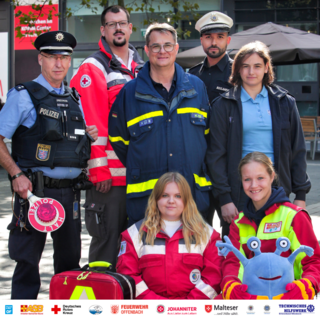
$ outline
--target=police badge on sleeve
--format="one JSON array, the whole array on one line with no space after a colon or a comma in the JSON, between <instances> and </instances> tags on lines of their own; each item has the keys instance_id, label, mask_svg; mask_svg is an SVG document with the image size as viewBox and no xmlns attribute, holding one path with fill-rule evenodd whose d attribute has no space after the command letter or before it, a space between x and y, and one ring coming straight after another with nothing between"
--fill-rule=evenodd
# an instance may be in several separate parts
<instances>
[{"instance_id":1,"label":"police badge on sleeve","mask_svg":"<svg viewBox=\"0 0 320 320\"><path fill-rule=\"evenodd\" d=\"M50 156L51 146L49 145L42 144L38 144L37 146L36 155L36 159L40 161L48 161Z\"/></svg>"}]
</instances>

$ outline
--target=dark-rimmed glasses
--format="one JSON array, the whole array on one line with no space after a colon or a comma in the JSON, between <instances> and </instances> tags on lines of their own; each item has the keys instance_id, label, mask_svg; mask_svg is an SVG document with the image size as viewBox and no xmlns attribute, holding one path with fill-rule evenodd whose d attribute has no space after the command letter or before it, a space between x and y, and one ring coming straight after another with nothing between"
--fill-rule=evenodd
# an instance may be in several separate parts
<instances>
[{"instance_id":1,"label":"dark-rimmed glasses","mask_svg":"<svg viewBox=\"0 0 320 320\"><path fill-rule=\"evenodd\" d=\"M156 44L149 46L149 47L153 53L159 53L161 50L162 47L166 52L172 52L175 46L176 45L171 43L167 43L163 45L157 44Z\"/></svg>"},{"instance_id":2,"label":"dark-rimmed glasses","mask_svg":"<svg viewBox=\"0 0 320 320\"><path fill-rule=\"evenodd\" d=\"M40 54L40 55L48 59L50 60L48 61L58 61L60 59L62 61L67 61L72 57L69 55L63 55L59 56L55 55L48 55L48 56L41 53Z\"/></svg>"},{"instance_id":3,"label":"dark-rimmed glasses","mask_svg":"<svg viewBox=\"0 0 320 320\"><path fill-rule=\"evenodd\" d=\"M128 26L129 22L130 21L124 20L116 22L115 21L107 22L104 24L106 25L108 29L115 29L118 24L120 28L126 28Z\"/></svg>"}]
</instances>

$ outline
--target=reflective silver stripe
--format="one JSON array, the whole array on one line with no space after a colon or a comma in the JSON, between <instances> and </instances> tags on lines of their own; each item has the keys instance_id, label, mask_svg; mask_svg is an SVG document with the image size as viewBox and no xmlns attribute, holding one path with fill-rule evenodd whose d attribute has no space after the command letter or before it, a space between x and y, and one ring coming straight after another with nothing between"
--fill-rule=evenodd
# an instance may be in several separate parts
<instances>
[{"instance_id":1,"label":"reflective silver stripe","mask_svg":"<svg viewBox=\"0 0 320 320\"><path fill-rule=\"evenodd\" d=\"M128 229L127 230L130 236L135 249L138 257L139 259L141 256L141 249L143 245L143 244L140 240L139 234L139 230L137 228L135 224Z\"/></svg>"},{"instance_id":2,"label":"reflective silver stripe","mask_svg":"<svg viewBox=\"0 0 320 320\"><path fill-rule=\"evenodd\" d=\"M107 74L107 83L117 80L124 80L124 78L123 74L118 72L119 73L115 72L109 72L111 73Z\"/></svg>"},{"instance_id":3,"label":"reflective silver stripe","mask_svg":"<svg viewBox=\"0 0 320 320\"><path fill-rule=\"evenodd\" d=\"M133 294L133 292L131 284L127 278L123 275L119 273L117 274L122 277L127 283L129 287L130 293L130 299L132 300L134 299Z\"/></svg>"},{"instance_id":4,"label":"reflective silver stripe","mask_svg":"<svg viewBox=\"0 0 320 320\"><path fill-rule=\"evenodd\" d=\"M54 50L58 51L63 50L68 50L72 52L73 52L73 48L68 46L60 47L51 46L48 46L44 47L40 47L40 51L45 50Z\"/></svg>"},{"instance_id":5,"label":"reflective silver stripe","mask_svg":"<svg viewBox=\"0 0 320 320\"><path fill-rule=\"evenodd\" d=\"M143 281L139 282L136 286L136 297L137 297L143 293L144 291L148 290L148 288L145 282Z\"/></svg>"},{"instance_id":6,"label":"reflective silver stripe","mask_svg":"<svg viewBox=\"0 0 320 320\"><path fill-rule=\"evenodd\" d=\"M120 176L126 176L126 168L109 168L110 172L113 177Z\"/></svg>"},{"instance_id":7,"label":"reflective silver stripe","mask_svg":"<svg viewBox=\"0 0 320 320\"><path fill-rule=\"evenodd\" d=\"M106 150L107 158L110 160L117 160L119 159L116 154L115 151L110 150Z\"/></svg>"},{"instance_id":8,"label":"reflective silver stripe","mask_svg":"<svg viewBox=\"0 0 320 320\"><path fill-rule=\"evenodd\" d=\"M108 164L108 162L107 157L102 157L100 158L92 159L88 161L88 168L90 169L98 167L107 166Z\"/></svg>"},{"instance_id":9,"label":"reflective silver stripe","mask_svg":"<svg viewBox=\"0 0 320 320\"><path fill-rule=\"evenodd\" d=\"M166 250L165 245L152 245L154 246L148 245L144 245L141 249L141 257L145 255L160 254L164 255L166 254Z\"/></svg>"},{"instance_id":10,"label":"reflective silver stripe","mask_svg":"<svg viewBox=\"0 0 320 320\"><path fill-rule=\"evenodd\" d=\"M98 137L98 139L90 145L93 146L106 146L108 141L108 137Z\"/></svg>"},{"instance_id":11,"label":"reflective silver stripe","mask_svg":"<svg viewBox=\"0 0 320 320\"><path fill-rule=\"evenodd\" d=\"M102 74L103 73L107 83L107 73L102 64L99 62L94 58L89 58L85 60L82 64L83 65L87 63L91 63L92 64L96 67L101 70ZM75 76L80 69L81 65L74 74L73 77Z\"/></svg>"},{"instance_id":12,"label":"reflective silver stripe","mask_svg":"<svg viewBox=\"0 0 320 320\"><path fill-rule=\"evenodd\" d=\"M205 250L209 241L210 241L212 234L214 230L209 224L206 225L209 230L208 237L208 239L206 243L202 243L199 245L191 244L190 252L188 252L187 248L185 244L179 244L179 253L191 253L199 254L203 255L203 253Z\"/></svg>"},{"instance_id":13,"label":"reflective silver stripe","mask_svg":"<svg viewBox=\"0 0 320 320\"><path fill-rule=\"evenodd\" d=\"M195 287L208 297L210 298L208 299L213 299L217 296L217 292L209 285L205 283L200 279L196 285Z\"/></svg>"}]
</instances>

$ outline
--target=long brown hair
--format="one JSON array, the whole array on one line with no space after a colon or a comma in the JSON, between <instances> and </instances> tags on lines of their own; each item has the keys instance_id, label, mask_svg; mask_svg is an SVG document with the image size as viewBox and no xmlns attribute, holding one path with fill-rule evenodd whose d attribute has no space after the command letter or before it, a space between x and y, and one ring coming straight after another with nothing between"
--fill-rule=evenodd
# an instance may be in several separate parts
<instances>
[{"instance_id":1,"label":"long brown hair","mask_svg":"<svg viewBox=\"0 0 320 320\"><path fill-rule=\"evenodd\" d=\"M232 72L229 81L232 85L237 86L242 86L242 80L240 74L240 70L242 66L244 60L250 56L255 53L259 55L263 60L265 65L269 64L268 65L268 70L265 74L262 81L263 85L267 86L274 82L274 75L271 58L268 47L263 43L259 41L255 41L245 45L239 50L235 57L232 67Z\"/></svg>"},{"instance_id":2,"label":"long brown hair","mask_svg":"<svg viewBox=\"0 0 320 320\"><path fill-rule=\"evenodd\" d=\"M157 205L158 201L161 197L167 184L174 181L178 186L182 200L184 204L184 209L181 218L183 229L183 234L187 250L190 252L192 239L196 241L196 246L205 243L209 240L209 230L205 222L199 212L192 196L190 186L184 177L180 174L176 172L168 172L161 176L157 182L149 198L145 216L145 220L142 224L139 232L141 240L145 233L144 226L147 230L146 241L147 244L154 245L155 236L160 232L162 226L161 215Z\"/></svg>"}]
</instances>

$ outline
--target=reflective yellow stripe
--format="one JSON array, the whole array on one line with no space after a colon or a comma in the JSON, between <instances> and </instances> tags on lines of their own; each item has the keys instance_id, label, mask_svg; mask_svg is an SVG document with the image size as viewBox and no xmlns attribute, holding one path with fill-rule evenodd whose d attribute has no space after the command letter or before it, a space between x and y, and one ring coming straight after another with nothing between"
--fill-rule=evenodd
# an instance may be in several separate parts
<instances>
[{"instance_id":1,"label":"reflective yellow stripe","mask_svg":"<svg viewBox=\"0 0 320 320\"><path fill-rule=\"evenodd\" d=\"M85 300L85 296L86 296L88 300L96 300L96 298L94 294L93 289L90 287L80 286L76 286L70 298L70 300L79 300L81 296L82 301L84 298ZM85 293L83 292L84 290L85 292Z\"/></svg>"},{"instance_id":2,"label":"reflective yellow stripe","mask_svg":"<svg viewBox=\"0 0 320 320\"><path fill-rule=\"evenodd\" d=\"M293 283L295 283L299 288L301 292L301 294L304 300L309 300L308 294L306 293L306 289L303 283L302 284L299 280L297 281L293 281Z\"/></svg>"},{"instance_id":3,"label":"reflective yellow stripe","mask_svg":"<svg viewBox=\"0 0 320 320\"><path fill-rule=\"evenodd\" d=\"M199 177L198 175L194 174L195 181L198 185L202 187L206 186L210 186L212 185L211 181L207 181L205 177Z\"/></svg>"},{"instance_id":4,"label":"reflective yellow stripe","mask_svg":"<svg viewBox=\"0 0 320 320\"><path fill-rule=\"evenodd\" d=\"M209 128L205 130L205 135L209 134L210 130L210 128Z\"/></svg>"},{"instance_id":5,"label":"reflective yellow stripe","mask_svg":"<svg viewBox=\"0 0 320 320\"><path fill-rule=\"evenodd\" d=\"M181 109L177 109L177 114L178 114L195 113L203 115L206 119L207 117L207 113L199 110L200 109L194 108L179 108Z\"/></svg>"},{"instance_id":6,"label":"reflective yellow stripe","mask_svg":"<svg viewBox=\"0 0 320 320\"><path fill-rule=\"evenodd\" d=\"M117 142L121 141L122 142L126 145L129 145L129 141L124 140L123 138L119 136L117 137L113 137L109 136L109 140L112 142Z\"/></svg>"},{"instance_id":7,"label":"reflective yellow stripe","mask_svg":"<svg viewBox=\"0 0 320 320\"><path fill-rule=\"evenodd\" d=\"M134 184L128 184L127 187L127 194L131 193L135 193L144 192L148 190L153 189L158 179L153 179L145 182Z\"/></svg>"},{"instance_id":8,"label":"reflective yellow stripe","mask_svg":"<svg viewBox=\"0 0 320 320\"><path fill-rule=\"evenodd\" d=\"M234 287L242 284L236 282L234 283L232 283L228 289L227 292L225 299L230 300L230 296Z\"/></svg>"},{"instance_id":9,"label":"reflective yellow stripe","mask_svg":"<svg viewBox=\"0 0 320 320\"><path fill-rule=\"evenodd\" d=\"M155 111L153 112L147 113L141 116L135 118L127 122L127 127L131 126L143 120L150 118L159 116L163 116L163 111Z\"/></svg>"}]
</instances>

